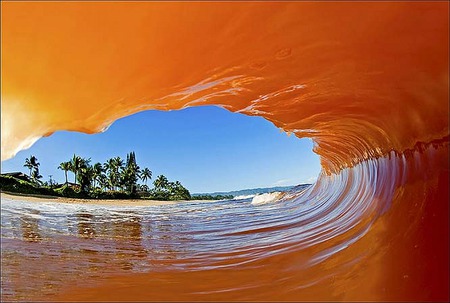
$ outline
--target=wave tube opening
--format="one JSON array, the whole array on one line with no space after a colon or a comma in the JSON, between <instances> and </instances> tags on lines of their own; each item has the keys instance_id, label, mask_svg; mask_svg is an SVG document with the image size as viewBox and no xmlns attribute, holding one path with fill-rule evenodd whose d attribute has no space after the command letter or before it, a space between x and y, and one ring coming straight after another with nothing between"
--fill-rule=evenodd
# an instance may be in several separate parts
<instances>
[{"instance_id":1,"label":"wave tube opening","mask_svg":"<svg viewBox=\"0 0 450 303\"><path fill-rule=\"evenodd\" d=\"M33 154L41 164L39 170L45 181L50 174L54 182L62 183L66 180L64 171L56 169L61 162L72 158L73 154L89 158L92 165L97 162L103 163L109 158L119 156L123 158L131 151L135 151L138 164L141 170L145 167L152 169L153 179L162 174L173 180L178 180L188 188L191 193L208 193L241 190L246 188L283 187L315 182L320 171L319 157L312 152L312 141L306 138L299 140L294 136L286 134L283 130L274 127L271 123L260 117L254 117L231 112L215 106L202 106L173 111L144 111L116 120L108 129L96 134L87 134L76 132L57 132L49 136L41 138L31 147L18 153L14 158L2 162L2 173L10 171L26 170L23 166L23 160ZM69 180L74 182L74 174L69 172Z\"/></svg>"},{"instance_id":2,"label":"wave tube opening","mask_svg":"<svg viewBox=\"0 0 450 303\"><path fill-rule=\"evenodd\" d=\"M188 238L206 250L187 251L173 259L167 258L165 265L146 273L109 274L91 288L68 284L56 299L89 300L254 300L372 300L377 301L408 300L448 300L449 265L448 198L448 2L344 3L300 3L77 3L2 3L2 159L10 157L42 136L63 129L91 133L100 131L116 119L146 109L168 110L200 105L218 105L234 112L263 117L277 126L300 137L311 137L316 144L314 151L321 157L322 173L314 186L279 203L268 205L248 227L235 222L248 222L250 213L240 216L228 208L204 238L195 233ZM210 253L209 244L224 249ZM180 248L185 238L174 237ZM180 229L170 234L187 236ZM193 224L202 222L202 218L187 221Z\"/></svg>"}]
</instances>

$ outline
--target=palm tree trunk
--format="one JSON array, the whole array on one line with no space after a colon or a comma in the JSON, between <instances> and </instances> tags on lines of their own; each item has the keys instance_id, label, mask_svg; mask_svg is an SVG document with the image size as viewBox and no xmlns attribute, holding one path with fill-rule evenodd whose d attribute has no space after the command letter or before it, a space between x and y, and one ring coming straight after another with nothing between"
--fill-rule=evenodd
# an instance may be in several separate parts
<instances>
[{"instance_id":1,"label":"palm tree trunk","mask_svg":"<svg viewBox=\"0 0 450 303\"><path fill-rule=\"evenodd\" d=\"M68 181L67 172L65 169L65 183L67 186Z\"/></svg>"}]
</instances>

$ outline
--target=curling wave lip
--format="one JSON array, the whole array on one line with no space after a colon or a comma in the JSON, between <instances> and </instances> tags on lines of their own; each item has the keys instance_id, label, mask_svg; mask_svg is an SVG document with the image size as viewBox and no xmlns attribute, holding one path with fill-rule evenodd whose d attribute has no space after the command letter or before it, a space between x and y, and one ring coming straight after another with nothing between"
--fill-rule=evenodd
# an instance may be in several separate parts
<instances>
[{"instance_id":1,"label":"curling wave lip","mask_svg":"<svg viewBox=\"0 0 450 303\"><path fill-rule=\"evenodd\" d=\"M181 261L180 269L151 273L123 275L121 271L106 270L108 276L95 279L94 291L77 284L60 286L58 298L111 299L230 300L448 300L448 80L448 39L449 33L448 2L298 2L264 3L90 2L2 2L2 159L7 159L39 138L58 130L71 130L92 133L103 130L118 118L146 109L175 110L188 106L217 105L234 112L262 116L284 131L315 140L314 152L320 155L323 172L313 187L282 203L293 212L289 216L280 218L273 212L262 214L252 220L244 210L234 209L235 218L242 218L249 226L233 226L234 221L207 220L206 226L218 224L220 244L230 237L246 237L253 234L257 240L253 248L238 242L213 257L208 265L207 255L198 254L194 261ZM187 270L188 263L199 270Z\"/></svg>"}]
</instances>

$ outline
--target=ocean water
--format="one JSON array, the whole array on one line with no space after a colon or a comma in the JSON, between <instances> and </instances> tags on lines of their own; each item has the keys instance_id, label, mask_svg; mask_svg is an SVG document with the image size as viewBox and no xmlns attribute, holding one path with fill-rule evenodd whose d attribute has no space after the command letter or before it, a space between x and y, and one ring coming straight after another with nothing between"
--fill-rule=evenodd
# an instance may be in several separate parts
<instances>
[{"instance_id":1,"label":"ocean water","mask_svg":"<svg viewBox=\"0 0 450 303\"><path fill-rule=\"evenodd\" d=\"M252 206L251 199L204 204L194 204L126 209L25 204L2 201L2 297L13 300L138 301L162 300L359 301L449 301L449 280L449 122L449 26L449 2L185 2L69 2L2 2L2 159L7 159L42 137L60 129L92 133L103 131L116 119L147 109L174 110L192 106L215 105L248 115L261 116L288 133L314 140L314 152L320 155L322 170L316 183L305 191L291 193L281 200Z\"/></svg>"},{"instance_id":2,"label":"ocean water","mask_svg":"<svg viewBox=\"0 0 450 303\"><path fill-rule=\"evenodd\" d=\"M268 237L275 233L257 232L268 225L273 229L285 223L292 210L288 204L282 202L256 207L251 204L251 199L220 201L208 203L187 201L172 205L148 206L107 206L57 203L53 201L36 203L4 198L1 203L2 290L2 299L7 300L32 300L45 297L49 299L69 283L73 285L88 286L95 280L106 274L146 273L172 271L197 271L212 268L230 268L238 266L240 262L228 262L224 256L232 254L251 262L265 254L264 248L268 246ZM274 211L278 212L276 216L269 215ZM264 218L270 218L270 224Z\"/></svg>"}]
</instances>

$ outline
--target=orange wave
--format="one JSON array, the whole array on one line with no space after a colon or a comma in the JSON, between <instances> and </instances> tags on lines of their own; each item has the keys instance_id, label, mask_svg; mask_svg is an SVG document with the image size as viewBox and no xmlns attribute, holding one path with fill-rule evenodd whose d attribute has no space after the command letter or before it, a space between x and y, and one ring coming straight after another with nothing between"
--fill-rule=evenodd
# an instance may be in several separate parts
<instances>
[{"instance_id":1,"label":"orange wave","mask_svg":"<svg viewBox=\"0 0 450 303\"><path fill-rule=\"evenodd\" d=\"M323 175L316 186L317 194L322 191L331 197L346 182L358 185L366 194L374 186L376 194L368 199L378 205L389 205L358 244L343 254L349 256L351 251L371 247L371 253L351 273L359 272L357 280L342 272L318 284L327 292L315 288L298 289L291 283L263 292L267 297L261 298L253 288L221 293L217 299L335 299L415 300L448 299L448 209L448 102L449 2L258 2L194 2L2 2L2 160L8 159L40 138L59 130L70 130L93 133L105 130L116 119L147 109L169 110L202 105L217 105L234 112L263 117L285 131L313 139L323 167ZM180 273L170 277L174 282L186 283L186 288L166 288L176 298L193 300L221 285L234 285L218 270L210 272ZM270 262L294 263L295 256L281 256L264 260L260 286L270 287L269 276L281 277L283 273ZM325 184L352 166L357 177L325 188ZM248 267L227 273L233 279L244 280L254 276ZM197 292L187 281L207 278L217 283L205 284ZM119 296L111 283L95 290L106 296ZM136 286L131 286L140 300L148 293ZM408 160L382 165L388 157L400 159L404 156ZM400 179L394 172L400 166L408 173ZM166 299L161 292L155 291L152 298ZM376 168L366 171L372 160ZM146 278L135 283L142 286Z\"/></svg>"}]
</instances>

